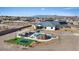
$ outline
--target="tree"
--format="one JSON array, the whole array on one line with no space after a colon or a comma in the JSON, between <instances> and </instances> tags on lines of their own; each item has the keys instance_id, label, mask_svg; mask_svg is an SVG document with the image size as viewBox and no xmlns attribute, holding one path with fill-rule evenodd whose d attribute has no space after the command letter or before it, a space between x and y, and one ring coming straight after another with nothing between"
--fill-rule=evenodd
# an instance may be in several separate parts
<instances>
[{"instance_id":1,"label":"tree","mask_svg":"<svg viewBox=\"0 0 79 59\"><path fill-rule=\"evenodd\" d=\"M48 21L54 21L56 19L52 18L48 18L47 22Z\"/></svg>"}]
</instances>

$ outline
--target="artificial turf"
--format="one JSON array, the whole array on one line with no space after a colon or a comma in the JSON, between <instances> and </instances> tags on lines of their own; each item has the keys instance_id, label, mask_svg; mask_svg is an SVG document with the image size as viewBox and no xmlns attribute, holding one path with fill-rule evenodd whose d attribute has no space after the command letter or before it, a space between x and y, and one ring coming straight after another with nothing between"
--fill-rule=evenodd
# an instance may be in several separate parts
<instances>
[{"instance_id":1,"label":"artificial turf","mask_svg":"<svg viewBox=\"0 0 79 59\"><path fill-rule=\"evenodd\" d=\"M19 45L27 46L31 46L35 41L30 39L19 38L15 38L13 39L7 40L6 42Z\"/></svg>"}]
</instances>

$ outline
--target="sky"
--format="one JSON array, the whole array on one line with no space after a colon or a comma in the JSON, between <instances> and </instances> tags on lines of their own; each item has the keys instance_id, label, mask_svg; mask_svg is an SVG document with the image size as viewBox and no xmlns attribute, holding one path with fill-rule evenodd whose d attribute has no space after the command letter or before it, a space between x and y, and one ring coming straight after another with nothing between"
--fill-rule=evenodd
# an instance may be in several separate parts
<instances>
[{"instance_id":1,"label":"sky","mask_svg":"<svg viewBox=\"0 0 79 59\"><path fill-rule=\"evenodd\" d=\"M55 15L68 16L79 16L79 8L77 7L0 7L0 15L6 16L4 15L9 16L28 16L41 15Z\"/></svg>"}]
</instances>

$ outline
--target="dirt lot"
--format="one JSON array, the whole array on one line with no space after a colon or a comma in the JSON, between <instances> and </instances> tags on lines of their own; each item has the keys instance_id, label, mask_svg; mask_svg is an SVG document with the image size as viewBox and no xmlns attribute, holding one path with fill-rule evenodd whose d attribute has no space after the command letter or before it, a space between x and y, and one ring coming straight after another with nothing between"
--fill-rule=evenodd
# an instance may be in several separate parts
<instances>
[{"instance_id":1,"label":"dirt lot","mask_svg":"<svg viewBox=\"0 0 79 59\"><path fill-rule=\"evenodd\" d=\"M15 32L2 36L0 36L0 51L79 51L79 36L72 35L74 34L72 33L67 32L63 33L58 33L58 34L60 37L60 39L56 41L54 42L56 43L52 42L50 43L52 44L48 44L44 45L46 44L42 45L37 45L37 46L26 49L18 48L16 45L4 43L4 40L10 39L15 37L17 32ZM30 29L30 28L29 27L29 29ZM24 28L24 30L25 30L25 29ZM27 32L27 29L26 30Z\"/></svg>"},{"instance_id":2,"label":"dirt lot","mask_svg":"<svg viewBox=\"0 0 79 59\"><path fill-rule=\"evenodd\" d=\"M53 43L49 45L45 46L39 46L32 48L28 49L28 50L41 51L79 51L79 36L75 36L71 34L68 35L64 34L65 35L61 34L60 37L60 39L56 42L58 43L54 44Z\"/></svg>"}]
</instances>

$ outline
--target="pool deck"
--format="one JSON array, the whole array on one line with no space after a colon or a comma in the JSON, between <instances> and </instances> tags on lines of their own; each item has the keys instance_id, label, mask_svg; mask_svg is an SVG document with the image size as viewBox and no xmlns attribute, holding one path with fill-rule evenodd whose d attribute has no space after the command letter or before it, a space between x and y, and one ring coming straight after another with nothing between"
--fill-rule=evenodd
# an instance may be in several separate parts
<instances>
[{"instance_id":1,"label":"pool deck","mask_svg":"<svg viewBox=\"0 0 79 59\"><path fill-rule=\"evenodd\" d=\"M37 39L35 35L44 34L46 33L39 33L41 32L37 33L36 32L31 35L27 37L18 35L23 33L22 32L20 33L21 32L17 33L17 37L20 38L22 38L34 40L40 42L47 42L53 40L58 39L58 36L54 37L53 36L55 35L49 34L45 34L47 35L51 35L51 38L49 39L44 40L42 39Z\"/></svg>"}]
</instances>

